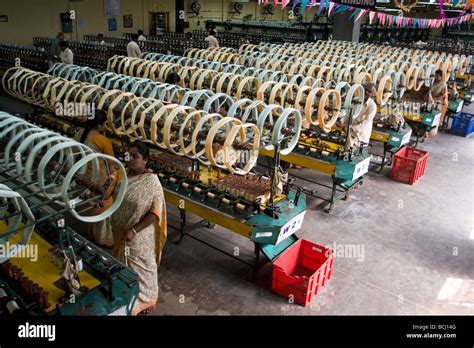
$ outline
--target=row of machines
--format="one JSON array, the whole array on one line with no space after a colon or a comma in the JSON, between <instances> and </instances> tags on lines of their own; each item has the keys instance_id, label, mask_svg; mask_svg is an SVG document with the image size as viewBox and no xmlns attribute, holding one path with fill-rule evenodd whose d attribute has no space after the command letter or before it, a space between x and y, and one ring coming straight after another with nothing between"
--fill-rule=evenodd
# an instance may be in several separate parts
<instances>
[{"instance_id":1,"label":"row of machines","mask_svg":"<svg viewBox=\"0 0 474 348\"><path fill-rule=\"evenodd\" d=\"M384 108L389 111L398 109L405 119L414 127L417 140L438 125L440 113L432 111L438 109L440 105L434 105L428 97L433 80L434 72L438 69L443 70L443 78L448 84L450 92L450 110L455 113L461 110L464 102L463 98L470 95L470 83L455 84L457 77L464 76L471 71L472 63L471 56L456 54L425 51L420 49L396 48L366 44L346 43L335 41L317 43L276 45L256 48L251 46L245 46L247 50L267 51L263 54L256 52L247 54L261 58L271 52L281 55L276 60L288 60L293 56L300 62L314 62L321 65L329 65L328 69L335 69L341 77L345 69L340 65L344 62L349 64L349 68L357 66L354 76L382 85L392 81L392 93L384 95L389 97L384 100L381 93L377 101L379 112L383 112L385 103L391 103L393 107ZM388 92L388 86L383 88ZM375 59L370 60L371 54ZM291 55L285 58L284 54Z\"/></svg>"},{"instance_id":2,"label":"row of machines","mask_svg":"<svg viewBox=\"0 0 474 348\"><path fill-rule=\"evenodd\" d=\"M117 54L126 55L127 53L126 47L130 40L107 37L103 39L104 43L100 42L97 36L85 35L84 41L78 41L74 40L68 41L69 46L74 54L74 63L81 65L89 65L92 67L99 69L105 69L109 58ZM44 56L48 57L53 43L56 39L49 37L42 37L38 36L33 38L33 45ZM152 41L139 42L142 50L149 52L166 52L165 48L159 43ZM47 69L37 69L40 71L46 72ZM27 65L23 65L22 66L27 67Z\"/></svg>"},{"instance_id":3,"label":"row of machines","mask_svg":"<svg viewBox=\"0 0 474 348\"><path fill-rule=\"evenodd\" d=\"M2 76L2 90L10 96L35 107L35 113L19 117L5 114L0 117L2 181L9 185L1 191L8 209L0 211L3 222L2 244L13 241L11 231L19 232L20 244L28 251L28 241L33 240L51 258L42 257L42 267L51 271L47 278L32 272L38 266L24 258L2 260L1 287L9 300L14 299L20 310L38 314L99 314L128 313L137 293L136 275L75 232L65 221L91 222L113 213L122 193L106 214L90 218L79 211L88 204L100 204L110 193L110 182L97 182L97 174L84 175L91 167L97 171L96 156L82 145L71 140L84 125L87 116L76 110L66 114L57 112L59 105L93 106L107 111L107 135L113 139L117 166L124 172L127 147L135 140L146 141L152 148L152 168L162 183L167 203L178 208L180 215L180 240L197 226L217 224L250 240L254 246L253 276L259 270L261 252L271 261L298 240L295 234L304 222L307 193L326 199L329 212L338 199L346 197L349 190L362 182L371 162L366 143L354 143L351 132L362 111L365 93L363 85L369 82L376 84L376 100L379 109L373 125L372 139L383 142L390 151L404 145L410 138L411 130L406 121L422 123L432 118L430 127L434 127L439 113L435 105L422 105L411 95L430 85L435 70L441 67L447 80L454 74L466 73L470 63L467 57L401 49L386 52L378 46L328 41L312 44L245 44L238 49L189 49L183 56L148 52L141 58L129 58L118 54L109 58L105 70L77 65L55 64L46 74L19 66L8 69ZM332 180L331 197L323 197L297 184L298 175L285 173L284 163L292 163L329 175ZM187 212L203 218L198 224L187 226ZM396 104L405 103L409 106L401 111ZM102 304L91 310L90 302ZM165 83L173 75L175 84ZM11 204L12 190L16 199Z\"/></svg>"},{"instance_id":4,"label":"row of machines","mask_svg":"<svg viewBox=\"0 0 474 348\"><path fill-rule=\"evenodd\" d=\"M181 76L180 86L194 90L207 89L220 95L226 95L236 100L235 106L231 107L224 101L220 105L221 112L247 120L255 117L265 104L274 104L282 108L290 108L300 111L304 116L302 122L312 126L305 129L300 138L292 140L294 151L282 153L287 163L287 156L297 156L295 161L305 161L309 156L312 165L331 176L333 184L328 187L331 191L331 198L321 197L327 199L330 211L338 197L337 190L340 186L345 192L358 181L368 171L369 155L358 147L348 147L347 133L331 129L338 118L342 103L340 91L328 88L304 86L303 84L311 80L303 76L293 76L294 80L285 83L286 74L268 70L262 71L253 67L244 74L237 71L246 69L245 65L230 64L226 65L212 59L203 63L202 68L197 63L193 66L193 58L154 54L146 54L143 59L132 59L125 57L113 57L109 63L109 71L122 74L148 78L154 81L164 82L169 73L174 71ZM356 108L356 115L360 114L360 103L356 103L356 98L363 98L364 92L363 87L359 84L352 88L350 98L345 102L348 109ZM332 142L333 146L320 144L307 135L317 133L320 140ZM275 153L270 149L263 148L259 152L272 157ZM288 103L288 98L292 99L292 104ZM296 155L297 151L306 155ZM231 70L218 71L222 68ZM347 85L339 87L348 89Z\"/></svg>"},{"instance_id":5,"label":"row of machines","mask_svg":"<svg viewBox=\"0 0 474 348\"><path fill-rule=\"evenodd\" d=\"M86 146L60 134L29 122L24 118L0 112L0 250L0 316L77 315L129 315L138 294L138 284L137 275L74 230L71 224L98 222L114 213L123 199L127 185L126 175L123 165L116 159L96 153ZM117 193L114 205L99 214L91 213L91 209L99 207L110 193L110 182L100 182L99 177L99 161L112 161L122 175L121 188Z\"/></svg>"},{"instance_id":6,"label":"row of machines","mask_svg":"<svg viewBox=\"0 0 474 348\"><path fill-rule=\"evenodd\" d=\"M247 238L255 244L255 262L251 264L255 276L260 264L262 251L270 260L283 252L296 241L295 233L303 223L306 207L306 201L301 189L282 179L277 158L271 168L263 173L254 169L260 147L277 148L277 153L291 151L299 135L301 116L297 111L270 106L265 112L261 111L263 123L256 123L218 114L215 110L222 99L221 95L214 96L207 93L183 93L177 86L134 78L107 72L99 72L89 68L56 64L47 75L20 67L7 70L1 82L4 91L14 97L37 107L37 112L27 120L72 138L84 124L85 118L59 115L55 112L58 103L92 103L98 108L107 110L109 117L107 124L108 134L113 139L116 155L122 159L129 143L135 140L147 141L152 147L152 168L162 183L167 203L179 209L181 237L192 232L192 228L186 225L186 214L191 213L201 217L206 222L220 225ZM181 94L180 102L174 97ZM274 111L269 119L269 111Z\"/></svg>"},{"instance_id":7,"label":"row of machines","mask_svg":"<svg viewBox=\"0 0 474 348\"><path fill-rule=\"evenodd\" d=\"M32 69L40 71L47 71L48 67L48 62L49 56L46 52L39 50L34 47L25 46L17 45L6 43L0 43L0 69L6 69L15 66L23 66Z\"/></svg>"},{"instance_id":8,"label":"row of machines","mask_svg":"<svg viewBox=\"0 0 474 348\"><path fill-rule=\"evenodd\" d=\"M232 37L245 35L248 40L252 43L257 44L261 42L275 43L312 41L316 39L322 39L326 40L332 32L332 23L309 22L287 21L280 21L272 20L268 21L250 20L226 20L222 21L211 19L206 21L206 27L218 28L219 38L223 38L224 40L228 37ZM299 14L297 10L294 17L298 17ZM221 45L222 46L238 48L233 46Z\"/></svg>"}]
</instances>

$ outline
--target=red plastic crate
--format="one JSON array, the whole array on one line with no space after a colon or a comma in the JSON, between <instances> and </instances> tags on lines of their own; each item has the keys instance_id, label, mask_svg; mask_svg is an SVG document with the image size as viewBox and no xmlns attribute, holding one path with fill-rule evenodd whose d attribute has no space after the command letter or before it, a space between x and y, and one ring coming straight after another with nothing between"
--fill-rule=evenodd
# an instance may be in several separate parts
<instances>
[{"instance_id":1,"label":"red plastic crate","mask_svg":"<svg viewBox=\"0 0 474 348\"><path fill-rule=\"evenodd\" d=\"M273 264L272 281L272 291L287 298L292 295L295 302L306 307L313 298L331 277L334 260L334 251L325 247L304 239L300 239L283 253L277 259Z\"/></svg>"},{"instance_id":2,"label":"red plastic crate","mask_svg":"<svg viewBox=\"0 0 474 348\"><path fill-rule=\"evenodd\" d=\"M428 156L428 152L421 150L409 147L404 147L395 154L390 176L394 180L406 183L412 185L416 183L424 174L426 166Z\"/></svg>"}]
</instances>

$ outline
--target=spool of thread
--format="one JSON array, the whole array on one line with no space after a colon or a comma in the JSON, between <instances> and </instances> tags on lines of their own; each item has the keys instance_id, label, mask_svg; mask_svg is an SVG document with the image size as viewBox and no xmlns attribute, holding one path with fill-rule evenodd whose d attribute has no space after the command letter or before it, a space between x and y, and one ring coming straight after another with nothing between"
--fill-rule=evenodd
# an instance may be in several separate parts
<instances>
[{"instance_id":1,"label":"spool of thread","mask_svg":"<svg viewBox=\"0 0 474 348\"><path fill-rule=\"evenodd\" d=\"M33 299L37 301L37 302L41 302L40 297L41 292L43 289L39 287L39 285L35 283L33 286L31 292L32 290Z\"/></svg>"},{"instance_id":2,"label":"spool of thread","mask_svg":"<svg viewBox=\"0 0 474 348\"><path fill-rule=\"evenodd\" d=\"M328 156L329 154L329 152L327 151L323 151L320 153L324 156Z\"/></svg>"},{"instance_id":3,"label":"spool of thread","mask_svg":"<svg viewBox=\"0 0 474 348\"><path fill-rule=\"evenodd\" d=\"M28 279L28 278L24 276L20 278L17 281L17 283L19 287L22 291L26 291L26 283Z\"/></svg>"},{"instance_id":4,"label":"spool of thread","mask_svg":"<svg viewBox=\"0 0 474 348\"><path fill-rule=\"evenodd\" d=\"M208 192L207 195L209 197L213 199L214 199L216 195L214 193L210 192Z\"/></svg>"},{"instance_id":5,"label":"spool of thread","mask_svg":"<svg viewBox=\"0 0 474 348\"><path fill-rule=\"evenodd\" d=\"M160 173L157 175L161 178L164 178L166 176L162 173Z\"/></svg>"},{"instance_id":6,"label":"spool of thread","mask_svg":"<svg viewBox=\"0 0 474 348\"><path fill-rule=\"evenodd\" d=\"M202 189L198 187L195 187L194 190L195 192L200 193L202 192Z\"/></svg>"},{"instance_id":7,"label":"spool of thread","mask_svg":"<svg viewBox=\"0 0 474 348\"><path fill-rule=\"evenodd\" d=\"M315 148L310 148L310 152L314 152L313 153L317 151L317 149Z\"/></svg>"},{"instance_id":8,"label":"spool of thread","mask_svg":"<svg viewBox=\"0 0 474 348\"><path fill-rule=\"evenodd\" d=\"M176 178L172 177L170 177L169 180L170 182L174 183L178 180Z\"/></svg>"},{"instance_id":9,"label":"spool of thread","mask_svg":"<svg viewBox=\"0 0 474 348\"><path fill-rule=\"evenodd\" d=\"M13 264L10 264L9 271L9 276L11 279L15 279L15 274L17 273L15 273L17 269L17 266Z\"/></svg>"},{"instance_id":10,"label":"spool of thread","mask_svg":"<svg viewBox=\"0 0 474 348\"><path fill-rule=\"evenodd\" d=\"M26 282L26 289L25 289L27 293L30 297L34 297L32 296L34 295L33 288L35 284L31 279L28 279Z\"/></svg>"},{"instance_id":11,"label":"spool of thread","mask_svg":"<svg viewBox=\"0 0 474 348\"><path fill-rule=\"evenodd\" d=\"M15 264L14 267L12 271L12 277L15 282L17 281L20 275L19 273L21 272L22 273L20 268L18 268Z\"/></svg>"},{"instance_id":12,"label":"spool of thread","mask_svg":"<svg viewBox=\"0 0 474 348\"><path fill-rule=\"evenodd\" d=\"M51 305L48 300L48 297L49 293L45 291L42 291L40 295L41 303L43 309L47 309L52 306Z\"/></svg>"},{"instance_id":13,"label":"spool of thread","mask_svg":"<svg viewBox=\"0 0 474 348\"><path fill-rule=\"evenodd\" d=\"M185 182L181 185L185 188L189 188L190 185L187 183Z\"/></svg>"},{"instance_id":14,"label":"spool of thread","mask_svg":"<svg viewBox=\"0 0 474 348\"><path fill-rule=\"evenodd\" d=\"M50 255L50 259L52 263L55 263L55 255L56 249L53 247L48 249Z\"/></svg>"},{"instance_id":15,"label":"spool of thread","mask_svg":"<svg viewBox=\"0 0 474 348\"><path fill-rule=\"evenodd\" d=\"M10 314L20 309L19 305L18 304L15 299L11 299L6 305L6 307Z\"/></svg>"},{"instance_id":16,"label":"spool of thread","mask_svg":"<svg viewBox=\"0 0 474 348\"><path fill-rule=\"evenodd\" d=\"M76 260L77 268L77 272L81 272L83 269L83 261L81 257L77 257Z\"/></svg>"},{"instance_id":17,"label":"spool of thread","mask_svg":"<svg viewBox=\"0 0 474 348\"><path fill-rule=\"evenodd\" d=\"M240 203L237 203L236 206L237 209L244 211L246 208L246 206Z\"/></svg>"},{"instance_id":18,"label":"spool of thread","mask_svg":"<svg viewBox=\"0 0 474 348\"><path fill-rule=\"evenodd\" d=\"M226 199L227 198L222 198L221 202L222 200L222 203L229 205L230 204L230 200Z\"/></svg>"}]
</instances>

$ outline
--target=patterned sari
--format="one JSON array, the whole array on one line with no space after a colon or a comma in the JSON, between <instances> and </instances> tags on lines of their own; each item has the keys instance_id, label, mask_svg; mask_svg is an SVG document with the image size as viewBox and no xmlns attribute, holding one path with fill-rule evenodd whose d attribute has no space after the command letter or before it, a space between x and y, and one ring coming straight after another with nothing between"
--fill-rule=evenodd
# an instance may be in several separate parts
<instances>
[{"instance_id":1,"label":"patterned sari","mask_svg":"<svg viewBox=\"0 0 474 348\"><path fill-rule=\"evenodd\" d=\"M138 274L140 293L131 313L135 315L146 309L155 305L158 298L158 267L160 263L161 255L167 236L166 206L162 187L156 175L148 173L142 175L130 177L126 195L120 207L112 216L111 220L114 239L114 253L117 258ZM131 242L127 242L123 240L126 231L133 228L149 211L159 218L153 224L138 232Z\"/></svg>"}]
</instances>

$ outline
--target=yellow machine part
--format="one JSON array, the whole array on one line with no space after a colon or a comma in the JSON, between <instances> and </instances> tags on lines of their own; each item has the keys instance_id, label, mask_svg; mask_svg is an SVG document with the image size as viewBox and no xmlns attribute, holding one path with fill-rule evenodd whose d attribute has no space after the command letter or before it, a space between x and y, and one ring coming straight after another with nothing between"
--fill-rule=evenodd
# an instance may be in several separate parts
<instances>
[{"instance_id":1,"label":"yellow machine part","mask_svg":"<svg viewBox=\"0 0 474 348\"><path fill-rule=\"evenodd\" d=\"M410 120L416 122L423 122L423 119L424 115L420 114L404 114L404 118L408 120Z\"/></svg>"},{"instance_id":2,"label":"yellow machine part","mask_svg":"<svg viewBox=\"0 0 474 348\"><path fill-rule=\"evenodd\" d=\"M25 275L34 282L38 284L43 290L49 293L48 300L51 306L44 311L49 312L53 311L61 298L65 295L64 291L53 284L61 278L61 269L52 262L49 250L53 246L34 231L28 244L32 246L37 245L37 260L35 261L27 257L22 258L18 257L12 257L9 261L16 266L21 268ZM100 285L101 282L86 271L82 271L79 275L81 285L92 289ZM15 234L10 240L10 246L18 243L20 239L20 234ZM4 221L0 221L0 235L6 232L6 225Z\"/></svg>"},{"instance_id":3,"label":"yellow machine part","mask_svg":"<svg viewBox=\"0 0 474 348\"><path fill-rule=\"evenodd\" d=\"M287 155L281 155L280 158L283 161L297 165L320 172L330 175L334 174L336 170L336 165L325 161L309 157L294 153L291 153ZM259 152L261 154L270 157L274 158L274 151L272 150L260 149Z\"/></svg>"},{"instance_id":4,"label":"yellow machine part","mask_svg":"<svg viewBox=\"0 0 474 348\"><path fill-rule=\"evenodd\" d=\"M389 136L389 134L387 133L377 131L373 130L372 129L371 135L371 139L378 141L384 142L388 142Z\"/></svg>"},{"instance_id":5,"label":"yellow machine part","mask_svg":"<svg viewBox=\"0 0 474 348\"><path fill-rule=\"evenodd\" d=\"M250 239L253 227L243 221L236 220L223 214L216 210L212 210L191 200L184 199L177 195L169 192L170 191L165 191L165 199L167 203L180 207L184 203L185 211L197 215L204 219L215 223L229 230L242 235Z\"/></svg>"}]
</instances>

